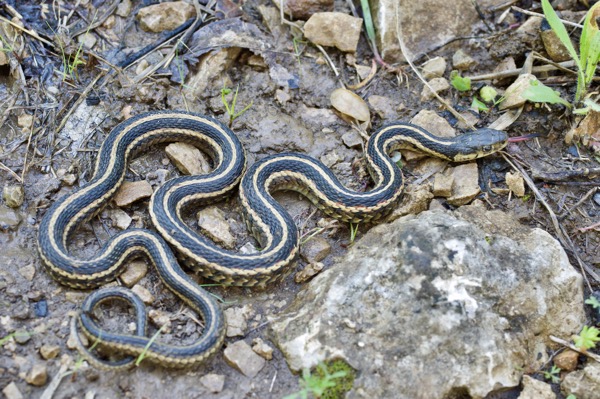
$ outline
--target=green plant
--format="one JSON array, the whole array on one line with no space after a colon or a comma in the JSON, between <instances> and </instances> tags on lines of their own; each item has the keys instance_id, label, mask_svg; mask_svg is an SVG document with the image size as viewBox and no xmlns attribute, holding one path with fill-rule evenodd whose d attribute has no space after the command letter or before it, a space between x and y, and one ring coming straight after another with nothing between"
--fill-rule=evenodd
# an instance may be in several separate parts
<instances>
[{"instance_id":1,"label":"green plant","mask_svg":"<svg viewBox=\"0 0 600 399\"><path fill-rule=\"evenodd\" d=\"M548 0L542 0L542 6L544 14L551 28L565 47L574 61L578 69L577 89L575 97L575 103L579 103L585 94L594 76L597 64L600 59L600 31L596 19L600 14L600 2L591 7L586 16L584 23L579 45L579 56L577 53L571 41L567 30Z\"/></svg>"},{"instance_id":2,"label":"green plant","mask_svg":"<svg viewBox=\"0 0 600 399\"><path fill-rule=\"evenodd\" d=\"M549 380L553 383L558 383L561 381L559 376L561 369L554 365L553 365L551 369L548 371L544 371L544 379Z\"/></svg>"},{"instance_id":3,"label":"green plant","mask_svg":"<svg viewBox=\"0 0 600 399\"><path fill-rule=\"evenodd\" d=\"M235 113L235 109L238 95L239 85L236 88L231 104L229 102L226 97L233 91L225 87L221 89L221 96L222 102L226 109L227 113L229 116L229 127L231 128L233 124L234 120L243 114L253 105L253 101L243 109L239 112Z\"/></svg>"},{"instance_id":4,"label":"green plant","mask_svg":"<svg viewBox=\"0 0 600 399\"><path fill-rule=\"evenodd\" d=\"M538 103L546 103L555 104L559 103L566 106L568 108L572 107L570 103L562 98L558 92L554 90L535 79L535 80L530 81L530 86L525 89L521 94L522 97L527 100Z\"/></svg>"},{"instance_id":5,"label":"green plant","mask_svg":"<svg viewBox=\"0 0 600 399\"><path fill-rule=\"evenodd\" d=\"M570 394L565 398L568 399L577 399L577 397L575 395L571 394Z\"/></svg>"},{"instance_id":6,"label":"green plant","mask_svg":"<svg viewBox=\"0 0 600 399\"><path fill-rule=\"evenodd\" d=\"M595 309L600 309L600 302L596 297L592 296L591 296L587 299L586 299L584 303L590 305Z\"/></svg>"},{"instance_id":7,"label":"green plant","mask_svg":"<svg viewBox=\"0 0 600 399\"><path fill-rule=\"evenodd\" d=\"M162 325L157 331L150 339L144 348L144 349L140 354L136 360L135 365L135 366L139 366L145 357L147 353L147 352L150 347L158 337L165 327L167 325Z\"/></svg>"},{"instance_id":8,"label":"green plant","mask_svg":"<svg viewBox=\"0 0 600 399\"><path fill-rule=\"evenodd\" d=\"M584 326L582 330L578 335L574 335L573 338L575 346L582 350L590 349L595 347L596 342L600 341L600 330L595 327Z\"/></svg>"},{"instance_id":9,"label":"green plant","mask_svg":"<svg viewBox=\"0 0 600 399\"><path fill-rule=\"evenodd\" d=\"M450 75L450 77L451 85L457 90L461 92L463 92L471 90L471 81L469 78L460 76L459 72L455 70L453 70Z\"/></svg>"},{"instance_id":10,"label":"green plant","mask_svg":"<svg viewBox=\"0 0 600 399\"><path fill-rule=\"evenodd\" d=\"M356 237L358 231L359 223L351 223L349 224L350 230L350 242L353 243Z\"/></svg>"},{"instance_id":11,"label":"green plant","mask_svg":"<svg viewBox=\"0 0 600 399\"><path fill-rule=\"evenodd\" d=\"M345 393L351 389L355 378L355 371L344 361L339 359L326 363L319 363L316 369L312 372L308 369L303 369L302 377L299 381L301 390L283 398L286 399L293 399L297 398L306 399L311 395L318 399L336 399L343 398Z\"/></svg>"}]
</instances>

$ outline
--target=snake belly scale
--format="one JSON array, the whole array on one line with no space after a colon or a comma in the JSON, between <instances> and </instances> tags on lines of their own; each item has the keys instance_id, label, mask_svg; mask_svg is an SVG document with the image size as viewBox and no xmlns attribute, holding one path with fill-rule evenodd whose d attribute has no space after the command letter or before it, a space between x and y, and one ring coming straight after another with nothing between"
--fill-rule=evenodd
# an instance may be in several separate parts
<instances>
[{"instance_id":1,"label":"snake belly scale","mask_svg":"<svg viewBox=\"0 0 600 399\"><path fill-rule=\"evenodd\" d=\"M294 190L302 193L326 213L343 221L354 222L378 220L389 213L400 198L404 186L401 171L387 154L395 149L410 147L450 161L460 162L488 155L505 147L507 138L504 132L486 129L452 138L441 138L411 124L395 123L381 128L370 137L365 152L367 164L375 184L369 192L355 192L344 187L330 170L319 161L301 154L287 153L268 156L253 164L245 174L246 158L240 142L230 130L212 118L192 113L163 111L142 114L121 123L110 133L99 152L95 172L90 182L78 191L57 201L46 213L40 225L38 241L41 257L49 273L61 283L76 288L94 288L116 278L130 259L141 256L149 257L165 285L203 317L205 328L199 340L188 346L175 346L154 342L145 336L145 311L132 294L123 289L111 288L94 292L86 300L77 323L93 342L117 349L130 356L120 363L106 364L112 366L131 363L133 356L140 356L167 366L186 366L203 361L220 347L224 338L224 321L221 311L211 295L191 280L179 266L166 240L185 260L188 265L214 281L227 285L262 286L281 279L289 272L288 266L297 255L299 243L298 231L290 215L270 195L277 190ZM150 216L159 234L141 229L126 230L110 239L95 257L83 261L68 254L67 241L78 225L94 216L114 194L124 179L127 161L135 153L154 143L182 141L194 144L210 155L216 168L208 175L176 177L154 191L150 203ZM192 205L211 203L231 193L238 184L240 202L249 229L259 242L263 250L253 254L242 254L218 247L185 224L181 217L183 210ZM111 298L118 298L132 304L138 314L137 335L113 334L102 330L90 315L95 306Z\"/></svg>"}]
</instances>

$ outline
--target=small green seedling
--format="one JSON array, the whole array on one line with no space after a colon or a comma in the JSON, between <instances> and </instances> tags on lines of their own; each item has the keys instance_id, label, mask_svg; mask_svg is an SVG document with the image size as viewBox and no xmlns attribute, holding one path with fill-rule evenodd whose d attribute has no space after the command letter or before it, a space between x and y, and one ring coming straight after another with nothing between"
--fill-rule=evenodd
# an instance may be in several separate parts
<instances>
[{"instance_id":1,"label":"small green seedling","mask_svg":"<svg viewBox=\"0 0 600 399\"><path fill-rule=\"evenodd\" d=\"M591 305L594 309L600 309L600 302L596 297L592 296L589 297L589 298L585 300L585 304Z\"/></svg>"},{"instance_id":2,"label":"small green seedling","mask_svg":"<svg viewBox=\"0 0 600 399\"><path fill-rule=\"evenodd\" d=\"M469 78L460 76L459 72L455 70L453 70L450 75L451 85L457 90L461 92L465 92L471 90L471 81Z\"/></svg>"},{"instance_id":3,"label":"small green seedling","mask_svg":"<svg viewBox=\"0 0 600 399\"><path fill-rule=\"evenodd\" d=\"M579 45L579 56L577 53L571 41L567 30L548 0L542 0L542 6L544 14L550 26L567 50L574 61L578 70L577 89L575 97L575 103L578 103L584 96L595 74L596 67L600 59L600 29L598 28L597 17L600 16L600 3L596 3L588 12L585 19Z\"/></svg>"},{"instance_id":4,"label":"small green seedling","mask_svg":"<svg viewBox=\"0 0 600 399\"><path fill-rule=\"evenodd\" d=\"M600 342L600 330L595 327L584 326L582 330L578 335L573 335L575 346L582 350L585 350L593 348L596 346L596 342Z\"/></svg>"},{"instance_id":5,"label":"small green seedling","mask_svg":"<svg viewBox=\"0 0 600 399\"><path fill-rule=\"evenodd\" d=\"M561 369L554 365L553 365L551 369L549 371L545 371L544 374L544 379L549 380L553 383L558 383L561 381L559 376L560 374Z\"/></svg>"},{"instance_id":6,"label":"small green seedling","mask_svg":"<svg viewBox=\"0 0 600 399\"><path fill-rule=\"evenodd\" d=\"M226 97L228 95L233 91L225 87L221 89L221 96L222 102L226 109L227 113L229 116L229 127L231 128L235 119L242 115L253 105L253 101L249 104L243 109L239 112L235 113L235 109L238 95L239 85L236 88L231 104L229 102Z\"/></svg>"},{"instance_id":7,"label":"small green seedling","mask_svg":"<svg viewBox=\"0 0 600 399\"><path fill-rule=\"evenodd\" d=\"M504 101L504 97L500 97L496 99L498 97L498 93L493 87L489 86L485 86L480 89L479 93L480 99L474 96L471 106L472 109L478 112L488 112L490 109L490 107L494 107L503 101Z\"/></svg>"},{"instance_id":8,"label":"small green seedling","mask_svg":"<svg viewBox=\"0 0 600 399\"><path fill-rule=\"evenodd\" d=\"M344 377L348 376L348 371L344 370L341 370L330 372L327 365L323 363L319 363L317 367L319 368L313 373L307 368L303 370L302 377L299 381L301 388L301 390L285 397L282 399L294 399L299 398L304 399L308 399L310 395L318 399L325 398L327 391L335 387Z\"/></svg>"},{"instance_id":9,"label":"small green seedling","mask_svg":"<svg viewBox=\"0 0 600 399\"><path fill-rule=\"evenodd\" d=\"M565 398L568 399L577 399L577 397L575 395L571 394L570 394Z\"/></svg>"},{"instance_id":10,"label":"small green seedling","mask_svg":"<svg viewBox=\"0 0 600 399\"><path fill-rule=\"evenodd\" d=\"M30 333L26 331L16 331L9 334L4 337L0 338L0 347L2 347L7 343L14 337L19 336L31 336L31 333Z\"/></svg>"},{"instance_id":11,"label":"small green seedling","mask_svg":"<svg viewBox=\"0 0 600 399\"><path fill-rule=\"evenodd\" d=\"M350 230L350 242L352 243L354 242L358 231L359 223L351 223L349 224Z\"/></svg>"},{"instance_id":12,"label":"small green seedling","mask_svg":"<svg viewBox=\"0 0 600 399\"><path fill-rule=\"evenodd\" d=\"M146 356L147 352L150 347L158 337L165 327L167 325L162 325L158 330L150 339L144 348L144 349L140 354L136 360L135 365L135 366L139 366L143 360Z\"/></svg>"},{"instance_id":13,"label":"small green seedling","mask_svg":"<svg viewBox=\"0 0 600 399\"><path fill-rule=\"evenodd\" d=\"M524 90L521 94L522 97L527 100L538 103L545 103L556 104L558 103L564 105L568 108L572 107L570 103L561 97L558 92L545 85L537 80L532 80L529 87Z\"/></svg>"}]
</instances>

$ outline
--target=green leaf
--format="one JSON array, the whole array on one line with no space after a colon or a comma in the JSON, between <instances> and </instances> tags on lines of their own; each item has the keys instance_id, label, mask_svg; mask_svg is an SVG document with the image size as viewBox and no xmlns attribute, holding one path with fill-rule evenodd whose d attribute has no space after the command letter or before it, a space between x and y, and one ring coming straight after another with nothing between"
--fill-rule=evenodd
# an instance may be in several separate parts
<instances>
[{"instance_id":1,"label":"green leaf","mask_svg":"<svg viewBox=\"0 0 600 399\"><path fill-rule=\"evenodd\" d=\"M556 91L536 80L532 80L530 83L530 86L521 93L521 97L529 101L539 103L560 104L564 105L569 108L571 108L571 104L562 98Z\"/></svg>"},{"instance_id":2,"label":"green leaf","mask_svg":"<svg viewBox=\"0 0 600 399\"><path fill-rule=\"evenodd\" d=\"M457 70L453 70L450 75L451 81L452 86L457 90L461 92L469 91L471 88L471 83L470 79L465 77L461 77Z\"/></svg>"},{"instance_id":3,"label":"green leaf","mask_svg":"<svg viewBox=\"0 0 600 399\"><path fill-rule=\"evenodd\" d=\"M475 97L474 96L471 106L472 109L478 112L483 111L483 112L487 112L489 111L489 107L484 103Z\"/></svg>"},{"instance_id":4,"label":"green leaf","mask_svg":"<svg viewBox=\"0 0 600 399\"><path fill-rule=\"evenodd\" d=\"M596 342L600 341L600 330L595 327L584 326L582 330L579 335L574 335L574 342L577 347L584 350L590 349L595 347Z\"/></svg>"},{"instance_id":5,"label":"green leaf","mask_svg":"<svg viewBox=\"0 0 600 399\"><path fill-rule=\"evenodd\" d=\"M375 41L375 34L374 25L371 14L370 10L369 1L367 0L361 0L361 7L363 12L363 16L367 35L371 41Z\"/></svg>"},{"instance_id":6,"label":"green leaf","mask_svg":"<svg viewBox=\"0 0 600 399\"><path fill-rule=\"evenodd\" d=\"M489 86L485 86L480 89L480 95L483 101L487 103L492 103L498 94L496 90L493 87Z\"/></svg>"},{"instance_id":7,"label":"green leaf","mask_svg":"<svg viewBox=\"0 0 600 399\"><path fill-rule=\"evenodd\" d=\"M542 0L542 4L543 12L550 26L557 36L561 42L566 48L573 59L576 63L579 69L582 70L580 60L574 47L571 41L568 33L564 25L550 4L549 0Z\"/></svg>"},{"instance_id":8,"label":"green leaf","mask_svg":"<svg viewBox=\"0 0 600 399\"><path fill-rule=\"evenodd\" d=\"M596 19L600 16L600 4L597 3L589 9L586 15L580 40L580 53L582 66L585 71L586 85L590 83L595 71L595 68L598 62L600 54L600 36L598 35L599 31Z\"/></svg>"},{"instance_id":9,"label":"green leaf","mask_svg":"<svg viewBox=\"0 0 600 399\"><path fill-rule=\"evenodd\" d=\"M592 307L596 309L600 309L600 302L596 297L592 296L585 300L585 304L591 305Z\"/></svg>"}]
</instances>

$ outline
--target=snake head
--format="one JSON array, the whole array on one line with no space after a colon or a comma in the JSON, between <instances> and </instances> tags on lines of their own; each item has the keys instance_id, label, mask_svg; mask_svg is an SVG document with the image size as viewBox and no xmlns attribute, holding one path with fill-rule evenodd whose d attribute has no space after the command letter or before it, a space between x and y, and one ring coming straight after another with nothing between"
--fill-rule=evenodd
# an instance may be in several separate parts
<instances>
[{"instance_id":1,"label":"snake head","mask_svg":"<svg viewBox=\"0 0 600 399\"><path fill-rule=\"evenodd\" d=\"M471 132L465 133L456 137L457 148L459 149L453 157L453 162L463 162L487 156L504 148L507 144L508 140L508 136L505 132L488 128L484 128Z\"/></svg>"}]
</instances>

